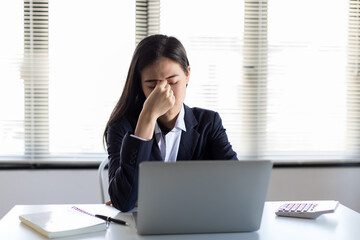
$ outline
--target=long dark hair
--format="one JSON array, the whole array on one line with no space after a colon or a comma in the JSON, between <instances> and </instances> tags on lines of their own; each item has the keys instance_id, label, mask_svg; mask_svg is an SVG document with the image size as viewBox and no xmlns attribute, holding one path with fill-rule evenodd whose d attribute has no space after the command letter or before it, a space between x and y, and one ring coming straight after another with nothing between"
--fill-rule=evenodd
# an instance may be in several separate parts
<instances>
[{"instance_id":1,"label":"long dark hair","mask_svg":"<svg viewBox=\"0 0 360 240\"><path fill-rule=\"evenodd\" d=\"M141 86L141 71L146 67L162 57L165 57L177 62L181 66L185 73L188 73L188 69L189 63L185 49L180 41L174 37L157 34L159 35L152 35L145 38L138 44L134 52L122 94L114 109L111 114L106 126L104 133L104 140L107 144L107 130L110 125L119 119L124 116L134 116L138 117L142 109L143 104L146 99Z\"/></svg>"}]
</instances>

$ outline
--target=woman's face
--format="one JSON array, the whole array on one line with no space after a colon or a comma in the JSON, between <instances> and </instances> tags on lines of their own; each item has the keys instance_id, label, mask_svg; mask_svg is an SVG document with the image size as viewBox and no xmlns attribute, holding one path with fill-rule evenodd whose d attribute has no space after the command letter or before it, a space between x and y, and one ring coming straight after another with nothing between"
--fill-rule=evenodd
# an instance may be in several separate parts
<instances>
[{"instance_id":1,"label":"woman's face","mask_svg":"<svg viewBox=\"0 0 360 240\"><path fill-rule=\"evenodd\" d=\"M175 104L165 115L170 118L176 117L180 111L185 98L186 92L186 85L189 83L190 67L188 67L188 73L185 73L179 63L168 58L163 57L144 68L141 72L141 81L142 89L146 98L148 97L155 87L159 81L167 81L171 88L174 94L175 98Z\"/></svg>"}]
</instances>

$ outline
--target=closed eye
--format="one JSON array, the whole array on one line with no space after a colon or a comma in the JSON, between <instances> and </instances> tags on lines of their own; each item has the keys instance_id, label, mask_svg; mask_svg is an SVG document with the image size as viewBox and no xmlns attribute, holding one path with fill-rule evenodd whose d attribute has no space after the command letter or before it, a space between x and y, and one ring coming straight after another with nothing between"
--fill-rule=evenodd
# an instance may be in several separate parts
<instances>
[{"instance_id":1,"label":"closed eye","mask_svg":"<svg viewBox=\"0 0 360 240\"><path fill-rule=\"evenodd\" d=\"M154 89L155 88L157 84L157 80L147 80L146 82L145 80L146 87L150 89Z\"/></svg>"}]
</instances>

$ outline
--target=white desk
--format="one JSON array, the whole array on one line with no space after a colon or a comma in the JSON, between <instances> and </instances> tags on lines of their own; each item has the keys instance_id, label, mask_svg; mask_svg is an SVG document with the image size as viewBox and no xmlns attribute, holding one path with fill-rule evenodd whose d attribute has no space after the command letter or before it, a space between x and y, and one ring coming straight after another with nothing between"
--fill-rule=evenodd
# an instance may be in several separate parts
<instances>
[{"instance_id":1,"label":"white desk","mask_svg":"<svg viewBox=\"0 0 360 240\"><path fill-rule=\"evenodd\" d=\"M75 204L79 207L92 213L98 213L118 217L130 222L131 226L127 227L115 224L111 224L109 228L105 231L95 233L73 236L66 239L129 239L189 239L197 239L210 240L214 239L221 240L233 239L262 240L270 239L275 240L308 240L312 239L341 240L360 240L360 214L340 204L335 213L323 215L314 220L277 217L274 213L277 208L283 202L266 202L260 230L249 233L208 234L182 235L167 235L141 236L137 235L133 219L131 213L120 213L116 209L101 204L87 205ZM15 205L5 217L0 220L0 239L5 240L14 240L19 239L23 240L46 239L20 222L18 216L22 214L43 211L67 208L72 205Z\"/></svg>"}]
</instances>

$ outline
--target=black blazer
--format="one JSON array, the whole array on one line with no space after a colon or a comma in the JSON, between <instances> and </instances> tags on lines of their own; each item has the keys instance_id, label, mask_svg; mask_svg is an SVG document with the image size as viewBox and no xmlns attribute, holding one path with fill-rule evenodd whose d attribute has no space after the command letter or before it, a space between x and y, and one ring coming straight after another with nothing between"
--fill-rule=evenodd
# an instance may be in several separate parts
<instances>
[{"instance_id":1,"label":"black blazer","mask_svg":"<svg viewBox=\"0 0 360 240\"><path fill-rule=\"evenodd\" d=\"M128 211L134 208L138 195L138 165L143 161L162 161L159 148L154 138L149 141L143 141L130 136L135 130L137 119L122 118L110 125L107 130L107 147L109 162L109 194L113 205L118 209L122 211ZM213 111L197 108L190 108L184 104L185 113L184 120L185 120L186 132L182 131L177 160L236 160L237 156L229 142L219 114Z\"/></svg>"}]
</instances>

